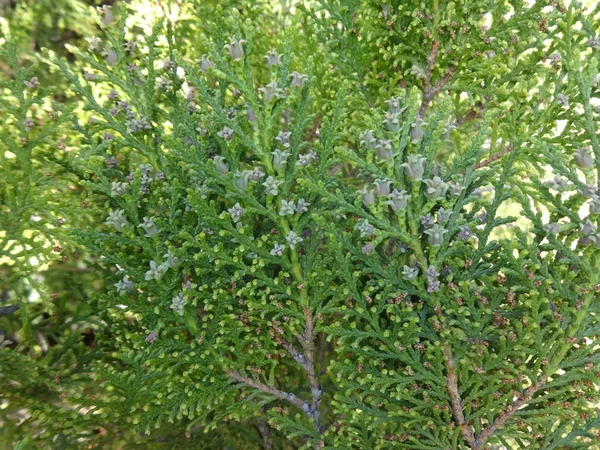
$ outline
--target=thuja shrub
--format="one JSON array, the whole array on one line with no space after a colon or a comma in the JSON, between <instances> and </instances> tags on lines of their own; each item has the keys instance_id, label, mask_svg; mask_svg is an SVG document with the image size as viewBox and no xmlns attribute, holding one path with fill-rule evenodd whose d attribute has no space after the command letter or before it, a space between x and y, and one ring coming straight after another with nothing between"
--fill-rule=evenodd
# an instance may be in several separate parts
<instances>
[{"instance_id":1,"label":"thuja shrub","mask_svg":"<svg viewBox=\"0 0 600 450\"><path fill-rule=\"evenodd\" d=\"M471 99L461 102L460 86L482 81L472 71L451 69L436 83L441 19L457 7L434 2L434 18L419 25L429 29L424 65L411 84L385 86L373 93L357 88L356 79L340 72L328 80L318 79L327 60L378 57L375 53L353 55L361 41L337 47L333 57L324 41L314 47L314 58L298 58L293 51L302 33L294 27L266 54L256 54L253 44L262 31L232 11L232 36L211 36L203 54L178 45L178 21L170 19L131 39L125 18L102 10L104 36L90 39L88 52L76 52L85 72L74 71L64 59L53 60L84 109L72 121L81 146L61 163L88 196L90 210L103 217L98 225L70 227L70 236L97 258L114 288L98 291L88 300L95 325L95 351L77 355L89 386L81 387L68 378L69 393L38 406L28 403L21 429L31 430L32 445L101 445L108 441L158 448L512 449L598 448L598 276L599 146L597 136L597 46L594 12L553 4L543 26L544 40L517 20L510 25L537 40L532 47L553 54L550 68L536 58L513 56L514 73L533 74L526 82L537 96L498 95L495 102L470 115ZM486 11L538 18L545 5L514 2L500 10L495 2L479 2L477 15L462 7L463 20L483 27ZM325 2L317 15L299 11L297 17L316 27L321 19L348 20ZM3 374L5 384L15 392L20 374ZM409 54L398 50L401 67L409 67ZM381 5L381 21L393 12L390 5ZM465 29L466 43L480 39ZM14 410L20 395L3 405ZM1 352L24 352L18 346ZM52 411L65 410L59 421ZM59 379L51 389L64 389Z\"/></svg>"}]
</instances>

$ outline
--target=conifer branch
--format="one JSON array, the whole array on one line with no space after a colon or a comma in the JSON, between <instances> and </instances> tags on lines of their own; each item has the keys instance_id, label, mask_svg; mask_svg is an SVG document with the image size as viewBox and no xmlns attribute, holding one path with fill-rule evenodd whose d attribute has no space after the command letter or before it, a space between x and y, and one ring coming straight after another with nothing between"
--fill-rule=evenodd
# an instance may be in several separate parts
<instances>
[{"instance_id":1,"label":"conifer branch","mask_svg":"<svg viewBox=\"0 0 600 450\"><path fill-rule=\"evenodd\" d=\"M464 439L472 448L476 448L476 440L473 429L467 424L463 411L462 402L459 391L455 365L453 356L449 345L445 345L444 350L445 361L447 370L447 388L450 396L453 416L457 422L461 430Z\"/></svg>"},{"instance_id":2,"label":"conifer branch","mask_svg":"<svg viewBox=\"0 0 600 450\"><path fill-rule=\"evenodd\" d=\"M476 105L477 110L473 109L468 111L465 115L459 118L454 122L453 127L454 128L464 124L473 120L481 118L485 109L485 105L480 103Z\"/></svg>"},{"instance_id":3,"label":"conifer branch","mask_svg":"<svg viewBox=\"0 0 600 450\"><path fill-rule=\"evenodd\" d=\"M257 428L263 440L263 449L266 450L272 450L273 446L270 437L270 430L268 425L266 421L262 420L258 420L257 424Z\"/></svg>"},{"instance_id":4,"label":"conifer branch","mask_svg":"<svg viewBox=\"0 0 600 450\"><path fill-rule=\"evenodd\" d=\"M479 434L475 441L475 445L472 446L473 450L478 450L482 449L486 442L494 433L498 429L520 409L530 401L535 393L542 387L549 376L544 375L539 378L537 382L524 390L517 400L507 407L505 411L501 412L495 420Z\"/></svg>"},{"instance_id":5,"label":"conifer branch","mask_svg":"<svg viewBox=\"0 0 600 450\"><path fill-rule=\"evenodd\" d=\"M496 417L496 419L477 436L476 436L472 427L468 424L464 415L462 401L459 390L455 364L450 346L446 344L443 349L446 368L447 368L447 387L450 397L453 416L460 428L464 440L470 446L472 450L481 450L489 438L509 419L522 407L528 403L536 392L542 387L548 378L548 375L542 375L537 382L533 384L522 392L518 399L517 399Z\"/></svg>"},{"instance_id":6,"label":"conifer branch","mask_svg":"<svg viewBox=\"0 0 600 450\"><path fill-rule=\"evenodd\" d=\"M505 154L510 153L513 149L511 145L508 145L507 147L495 153L491 156L490 157L483 160L478 163L474 164L473 168L476 170L483 167L487 166L496 161L502 158Z\"/></svg>"},{"instance_id":7,"label":"conifer branch","mask_svg":"<svg viewBox=\"0 0 600 450\"><path fill-rule=\"evenodd\" d=\"M299 363L307 375L311 391L311 398L310 403L303 401L292 393L288 393L269 386L233 371L228 371L227 376L248 386L269 394L286 401L301 409L307 416L313 420L314 426L316 431L319 435L323 434L326 428L321 425L319 415L319 407L323 392L317 378L314 361L314 354L315 350L314 341L314 319L309 307L304 307L305 325L304 335L296 335L296 336L303 348L302 353L295 349L293 345L288 342L282 337L276 339L286 350L295 361ZM324 440L319 440L313 448L320 449L324 448Z\"/></svg>"},{"instance_id":8,"label":"conifer branch","mask_svg":"<svg viewBox=\"0 0 600 450\"><path fill-rule=\"evenodd\" d=\"M317 433L322 434L325 429L320 423L319 418L319 406L323 392L317 378L314 359L315 348L314 343L314 320L311 312L309 308L305 307L304 311L305 319L305 330L303 335L296 335L303 348L302 353L295 349L294 346L281 337L277 340L286 350L291 357L302 367L308 378L311 391L311 399L310 406L306 414L313 419Z\"/></svg>"},{"instance_id":9,"label":"conifer branch","mask_svg":"<svg viewBox=\"0 0 600 450\"><path fill-rule=\"evenodd\" d=\"M314 361L315 346L314 345L314 320L309 307L308 306L304 308L305 320L305 330L304 339L302 343L304 350L305 368L311 389L311 413L317 430L320 435L324 431L319 420L319 406L323 392L317 378Z\"/></svg>"},{"instance_id":10,"label":"conifer branch","mask_svg":"<svg viewBox=\"0 0 600 450\"><path fill-rule=\"evenodd\" d=\"M439 49L439 43L437 40L432 42L432 47L429 55L426 61L425 73L423 87L423 99L418 114L419 117L423 118L430 103L442 90L446 86L453 76L456 69L456 65L450 65L447 72L437 84L432 85L431 80L432 73Z\"/></svg>"},{"instance_id":11,"label":"conifer branch","mask_svg":"<svg viewBox=\"0 0 600 450\"><path fill-rule=\"evenodd\" d=\"M306 408L306 403L292 393L282 391L278 389L257 381L249 377L245 376L233 371L226 371L227 375L234 380L265 393L286 401L303 410Z\"/></svg>"},{"instance_id":12,"label":"conifer branch","mask_svg":"<svg viewBox=\"0 0 600 450\"><path fill-rule=\"evenodd\" d=\"M510 19L502 3L481 1L477 8L445 8L441 1L406 2L401 9L377 2L318 0L313 8L299 6L294 13L303 29L285 29L280 10L265 2L255 9L247 0L221 15L218 0L195 2L156 0L168 21L129 16L126 8L101 7L89 30L103 32L67 49L76 61L51 53L21 56L21 29L11 38L12 19L2 25L0 92L0 224L0 258L7 261L0 274L0 363L6 394L0 417L13 431L6 445L29 441L38 448L52 447L58 432L69 446L99 447L116 434L137 445L182 444L182 438L268 450L302 443L312 449L394 447L483 450L500 442L517 442L523 447L587 446L600 421L590 420L597 402L598 322L594 303L600 290L600 217L598 113L592 101L599 88L600 40L593 16L578 8L515 0ZM130 412L124 421L108 421L93 412L126 406ZM225 360L227 390L197 380L210 379ZM202 50L176 37L191 29L207 38ZM54 64L62 73L62 81L38 71L35 61ZM93 265L104 269L106 292L97 292ZM533 366L534 374L522 379L507 368ZM89 337L103 330L114 337L93 346ZM19 300L37 292L41 300L16 310ZM163 434L145 436L166 420L173 425ZM519 208L528 224L509 229ZM412 81L401 75L420 54ZM153 30L145 39L129 39L139 27ZM403 32L425 37L423 42L396 39ZM78 394L87 379L99 380L82 398ZM325 405L324 389L337 394L333 405ZM69 84L76 97L62 105ZM75 263L80 251L91 265ZM512 105L511 113L487 114ZM481 153L485 141L500 142ZM521 155L514 141L531 150ZM57 96L47 83L57 81ZM56 355L49 369L46 355ZM210 408L198 416L197 405Z\"/></svg>"}]
</instances>

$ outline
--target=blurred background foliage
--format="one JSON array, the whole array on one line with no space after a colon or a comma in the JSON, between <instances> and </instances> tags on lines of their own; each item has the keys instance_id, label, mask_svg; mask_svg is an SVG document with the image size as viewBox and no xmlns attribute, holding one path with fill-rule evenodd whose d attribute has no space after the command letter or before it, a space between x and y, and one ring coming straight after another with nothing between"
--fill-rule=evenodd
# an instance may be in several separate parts
<instances>
[{"instance_id":1,"label":"blurred background foliage","mask_svg":"<svg viewBox=\"0 0 600 450\"><path fill-rule=\"evenodd\" d=\"M70 54L65 48L66 44L81 46L85 45L84 37L93 35L98 31L97 26L90 11L91 7L114 3L98 0L0 0L0 17L4 17L10 28L12 37L19 47L19 55L21 64L26 65L42 62L41 48L48 48L73 60ZM51 84L60 82L60 78L52 75L51 70L46 66L42 65L36 69L36 74L41 81ZM3 63L2 72L6 75L10 69Z\"/></svg>"},{"instance_id":2,"label":"blurred background foliage","mask_svg":"<svg viewBox=\"0 0 600 450\"><path fill-rule=\"evenodd\" d=\"M58 424L74 413L72 407L61 408L66 396L90 386L86 362L94 358L94 325L87 320L91 313L88 301L90 292L105 288L101 272L83 251L75 246L67 231L70 227L94 222L94 217L75 213L86 202L79 188L65 172L61 164L65 159L67 138L70 119L76 105L69 105L65 96L66 82L47 64L41 49L47 48L74 61L65 45L85 46L84 37L98 32L90 8L100 5L96 1L62 0L4 1L0 2L0 40L4 42L0 55L0 217L0 311L12 313L0 315L0 345L20 350L1 353L0 363L0 448L39 448L49 444L32 443L35 433L20 426L25 420L32 420L32 411L55 418ZM58 425L56 448L63 448ZM93 432L97 425L84 431Z\"/></svg>"}]
</instances>

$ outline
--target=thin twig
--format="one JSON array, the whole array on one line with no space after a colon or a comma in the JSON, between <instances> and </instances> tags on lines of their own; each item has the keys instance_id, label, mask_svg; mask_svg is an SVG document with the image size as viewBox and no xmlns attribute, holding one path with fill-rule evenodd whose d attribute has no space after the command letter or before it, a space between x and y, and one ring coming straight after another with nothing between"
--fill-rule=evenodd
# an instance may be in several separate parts
<instances>
[{"instance_id":1,"label":"thin twig","mask_svg":"<svg viewBox=\"0 0 600 450\"><path fill-rule=\"evenodd\" d=\"M520 396L516 400L497 416L495 420L487 427L482 430L477 437L472 428L467 422L464 416L462 402L459 391L455 365L453 355L448 344L443 349L447 371L447 388L450 396L453 416L460 427L463 438L472 450L481 450L487 441L495 432L499 428L509 419L522 407L528 403L536 392L542 387L548 378L546 375L541 376L538 381L523 391Z\"/></svg>"},{"instance_id":2,"label":"thin twig","mask_svg":"<svg viewBox=\"0 0 600 450\"><path fill-rule=\"evenodd\" d=\"M305 412L309 417L313 419L316 431L321 434L325 431L324 427L320 424L319 413L319 407L323 392L319 383L315 368L314 353L315 353L314 338L314 320L309 307L304 307L305 325L304 335L295 334L304 351L300 352L282 337L277 338L278 343L284 347L288 353L303 369L307 376L311 390L311 400L309 408Z\"/></svg>"},{"instance_id":3,"label":"thin twig","mask_svg":"<svg viewBox=\"0 0 600 450\"><path fill-rule=\"evenodd\" d=\"M427 58L426 63L425 73L424 80L424 92L426 93L431 90L431 77L434 65L436 60L439 47L439 43L437 40L433 41L430 53Z\"/></svg>"},{"instance_id":4,"label":"thin twig","mask_svg":"<svg viewBox=\"0 0 600 450\"><path fill-rule=\"evenodd\" d=\"M507 407L505 411L501 412L495 420L487 427L482 431L476 439L476 445L472 447L475 450L480 450L485 444L487 440L492 436L494 432L516 413L520 408L529 403L533 396L544 384L548 378L545 374L538 379L538 381L527 388L523 391L517 400Z\"/></svg>"},{"instance_id":5,"label":"thin twig","mask_svg":"<svg viewBox=\"0 0 600 450\"><path fill-rule=\"evenodd\" d=\"M315 348L314 343L314 319L310 309L307 305L304 309L305 323L304 335L296 334L296 337L302 346L303 351L299 352L293 345L288 342L281 336L277 338L277 342L283 346L291 357L301 366L307 375L311 391L311 398L310 403L302 400L292 393L285 392L233 371L228 371L227 375L233 379L248 386L286 401L299 408L313 421L316 432L321 435L325 432L326 428L321 425L319 415L319 407L323 393L316 374L314 359ZM324 448L324 442L321 438L313 447L317 450Z\"/></svg>"},{"instance_id":6,"label":"thin twig","mask_svg":"<svg viewBox=\"0 0 600 450\"><path fill-rule=\"evenodd\" d=\"M307 137L306 140L308 142L315 138L319 137L319 128L321 124L322 118L322 117L320 113L318 113L314 119L311 131Z\"/></svg>"},{"instance_id":7,"label":"thin twig","mask_svg":"<svg viewBox=\"0 0 600 450\"><path fill-rule=\"evenodd\" d=\"M273 446L271 441L270 438L270 429L267 423L263 420L258 420L257 423L257 427L261 436L263 440L263 449L266 450L272 450Z\"/></svg>"},{"instance_id":8,"label":"thin twig","mask_svg":"<svg viewBox=\"0 0 600 450\"><path fill-rule=\"evenodd\" d=\"M430 103L442 90L449 82L453 76L457 68L455 65L451 65L442 79L436 84L432 86L431 77L439 49L439 41L433 41L431 50L429 56L427 57L423 87L423 99L418 114L419 117L423 118Z\"/></svg>"},{"instance_id":9,"label":"thin twig","mask_svg":"<svg viewBox=\"0 0 600 450\"><path fill-rule=\"evenodd\" d=\"M265 393L269 394L282 400L284 400L303 410L307 407L307 402L303 401L292 393L285 392L275 388L233 371L227 371L227 375L231 378L241 383Z\"/></svg>"},{"instance_id":10,"label":"thin twig","mask_svg":"<svg viewBox=\"0 0 600 450\"><path fill-rule=\"evenodd\" d=\"M305 368L311 389L311 411L316 429L320 435L323 431L323 430L319 420L319 406L323 392L317 378L315 369L314 358L315 349L314 344L314 321L309 307L304 307L305 323L305 330L304 339L302 343L304 350Z\"/></svg>"},{"instance_id":11,"label":"thin twig","mask_svg":"<svg viewBox=\"0 0 600 450\"><path fill-rule=\"evenodd\" d=\"M431 90L424 92L423 98L421 106L419 110L419 117L424 117L426 111L430 103L442 90L448 83L450 81L456 70L456 66L452 65L444 76Z\"/></svg>"},{"instance_id":12,"label":"thin twig","mask_svg":"<svg viewBox=\"0 0 600 450\"><path fill-rule=\"evenodd\" d=\"M478 163L474 164L473 168L476 169L487 166L503 157L506 154L513 150L512 146L508 145L507 147L495 153L491 156L488 158L483 160Z\"/></svg>"},{"instance_id":13,"label":"thin twig","mask_svg":"<svg viewBox=\"0 0 600 450\"><path fill-rule=\"evenodd\" d=\"M278 343L284 347L289 355L304 368L305 362L304 354L295 349L293 345L288 342L282 337L277 337L276 339Z\"/></svg>"},{"instance_id":14,"label":"thin twig","mask_svg":"<svg viewBox=\"0 0 600 450\"><path fill-rule=\"evenodd\" d=\"M455 365L453 356L449 345L445 345L443 349L447 371L447 387L451 401L453 415L461 430L464 440L475 450L477 443L473 429L467 424L463 411L462 402L459 391Z\"/></svg>"},{"instance_id":15,"label":"thin twig","mask_svg":"<svg viewBox=\"0 0 600 450\"><path fill-rule=\"evenodd\" d=\"M459 118L451 125L455 128L468 122L472 120L477 119L483 117L483 113L485 110L485 105L483 104L476 105L477 110L469 110L463 117Z\"/></svg>"}]
</instances>

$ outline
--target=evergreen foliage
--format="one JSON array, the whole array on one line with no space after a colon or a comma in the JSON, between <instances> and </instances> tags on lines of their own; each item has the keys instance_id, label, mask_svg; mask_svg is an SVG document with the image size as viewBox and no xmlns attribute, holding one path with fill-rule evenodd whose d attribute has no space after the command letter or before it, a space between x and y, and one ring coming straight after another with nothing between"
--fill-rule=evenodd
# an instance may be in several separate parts
<instances>
[{"instance_id":1,"label":"evergreen foliage","mask_svg":"<svg viewBox=\"0 0 600 450\"><path fill-rule=\"evenodd\" d=\"M325 0L298 2L162 2L154 9L141 0L96 11L85 42L34 56L58 82L56 95L35 77L39 68L18 56L19 40L4 24L1 59L9 70L1 82L0 287L4 295L0 307L0 443L16 448L429 449L600 449L598 330L600 175L598 62L600 6L588 11L578 3L505 1L442 2Z\"/></svg>"}]
</instances>

